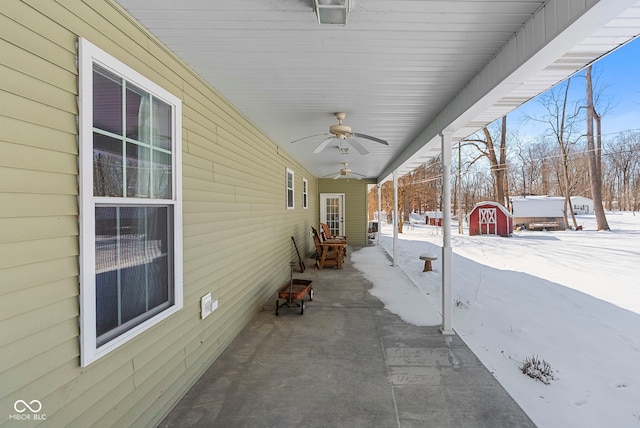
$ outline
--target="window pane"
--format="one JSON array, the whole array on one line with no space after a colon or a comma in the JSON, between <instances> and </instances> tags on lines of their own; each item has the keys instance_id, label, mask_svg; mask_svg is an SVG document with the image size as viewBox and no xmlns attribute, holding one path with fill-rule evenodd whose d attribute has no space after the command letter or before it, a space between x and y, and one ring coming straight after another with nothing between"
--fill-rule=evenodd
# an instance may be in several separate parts
<instances>
[{"instance_id":1,"label":"window pane","mask_svg":"<svg viewBox=\"0 0 640 428\"><path fill-rule=\"evenodd\" d=\"M127 137L136 140L141 141L146 143L150 143L150 95L146 92L130 84L127 84L126 97L126 127Z\"/></svg>"},{"instance_id":2,"label":"window pane","mask_svg":"<svg viewBox=\"0 0 640 428\"><path fill-rule=\"evenodd\" d=\"M171 277L172 253L170 207L131 207L96 207L96 326L99 345L117 336L150 318L173 302Z\"/></svg>"},{"instance_id":3,"label":"window pane","mask_svg":"<svg viewBox=\"0 0 640 428\"><path fill-rule=\"evenodd\" d=\"M116 268L117 264L117 236L116 207L112 208L96 208L95 229L95 252L96 274L96 329L97 337L117 327L118 323L118 273Z\"/></svg>"},{"instance_id":4,"label":"window pane","mask_svg":"<svg viewBox=\"0 0 640 428\"><path fill-rule=\"evenodd\" d=\"M93 150L93 192L95 196L123 197L123 190L122 145L122 141L96 133L94 133Z\"/></svg>"},{"instance_id":5,"label":"window pane","mask_svg":"<svg viewBox=\"0 0 640 428\"><path fill-rule=\"evenodd\" d=\"M127 197L151 198L150 189L151 181L151 149L142 147L132 143L127 143L127 163Z\"/></svg>"},{"instance_id":6,"label":"window pane","mask_svg":"<svg viewBox=\"0 0 640 428\"><path fill-rule=\"evenodd\" d=\"M172 199L172 155L155 150L153 152L153 197L163 199Z\"/></svg>"},{"instance_id":7,"label":"window pane","mask_svg":"<svg viewBox=\"0 0 640 428\"><path fill-rule=\"evenodd\" d=\"M171 106L156 98L153 98L153 140L152 144L157 147L168 150L171 150L171 140L172 136L171 123L171 119L172 111Z\"/></svg>"},{"instance_id":8,"label":"window pane","mask_svg":"<svg viewBox=\"0 0 640 428\"><path fill-rule=\"evenodd\" d=\"M168 242L167 229L167 208L151 207L121 207L120 212L120 228L121 232L119 250L119 256L121 269L122 295L122 323L127 322L168 300L168 279L167 248Z\"/></svg>"},{"instance_id":9,"label":"window pane","mask_svg":"<svg viewBox=\"0 0 640 428\"><path fill-rule=\"evenodd\" d=\"M93 80L93 126L99 129L122 135L122 89L121 80L112 74L100 67L94 65Z\"/></svg>"}]
</instances>

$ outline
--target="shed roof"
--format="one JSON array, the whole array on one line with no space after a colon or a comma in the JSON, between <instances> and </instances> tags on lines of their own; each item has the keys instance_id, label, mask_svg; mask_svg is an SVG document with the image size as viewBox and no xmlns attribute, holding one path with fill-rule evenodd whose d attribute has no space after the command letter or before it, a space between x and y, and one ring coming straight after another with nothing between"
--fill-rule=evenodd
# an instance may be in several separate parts
<instances>
[{"instance_id":1,"label":"shed roof","mask_svg":"<svg viewBox=\"0 0 640 428\"><path fill-rule=\"evenodd\" d=\"M513 215L502 205L496 202L492 201L483 201L475 204L471 211L472 212L478 208L488 206L493 206L499 209L506 216L513 219Z\"/></svg>"}]
</instances>

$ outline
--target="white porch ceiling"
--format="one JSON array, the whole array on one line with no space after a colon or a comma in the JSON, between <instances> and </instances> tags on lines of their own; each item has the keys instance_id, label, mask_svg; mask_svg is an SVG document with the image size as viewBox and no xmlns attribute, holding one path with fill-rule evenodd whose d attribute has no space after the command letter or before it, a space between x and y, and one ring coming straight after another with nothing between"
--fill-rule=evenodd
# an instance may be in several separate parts
<instances>
[{"instance_id":1,"label":"white porch ceiling","mask_svg":"<svg viewBox=\"0 0 640 428\"><path fill-rule=\"evenodd\" d=\"M348 162L352 171L381 181L394 170L404 173L440 152L438 133L445 131L457 139L469 135L602 56L640 34L640 0L353 0L347 26L319 26L310 0L115 0L297 161L319 178L339 171L342 162ZM320 136L290 145L291 140L328 132L329 126L337 123L334 112L347 112L344 122L357 132L388 140L388 147L366 140L358 140L371 152L364 156L351 149L349 155L341 155L333 145L318 154L311 153L324 138Z\"/></svg>"}]
</instances>

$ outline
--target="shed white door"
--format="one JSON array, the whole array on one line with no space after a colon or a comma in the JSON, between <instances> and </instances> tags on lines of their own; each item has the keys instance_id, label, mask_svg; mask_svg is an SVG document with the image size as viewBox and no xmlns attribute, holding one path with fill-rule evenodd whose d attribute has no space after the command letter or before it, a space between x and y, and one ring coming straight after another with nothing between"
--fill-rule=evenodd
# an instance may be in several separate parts
<instances>
[{"instance_id":1,"label":"shed white door","mask_svg":"<svg viewBox=\"0 0 640 428\"><path fill-rule=\"evenodd\" d=\"M337 236L344 236L344 194L320 194L320 221L328 225L332 235Z\"/></svg>"},{"instance_id":2,"label":"shed white door","mask_svg":"<svg viewBox=\"0 0 640 428\"><path fill-rule=\"evenodd\" d=\"M497 234L497 208L479 208L479 218L480 234Z\"/></svg>"}]
</instances>

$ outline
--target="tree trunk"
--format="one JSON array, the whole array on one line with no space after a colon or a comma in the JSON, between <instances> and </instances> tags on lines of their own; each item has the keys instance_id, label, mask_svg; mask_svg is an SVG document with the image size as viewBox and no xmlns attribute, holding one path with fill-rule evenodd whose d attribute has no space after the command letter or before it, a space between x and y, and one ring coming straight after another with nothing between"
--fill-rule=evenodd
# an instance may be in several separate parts
<instances>
[{"instance_id":1,"label":"tree trunk","mask_svg":"<svg viewBox=\"0 0 640 428\"><path fill-rule=\"evenodd\" d=\"M564 222L566 227L569 227L567 212L568 210L571 214L574 229L577 228L577 222L573 213L570 198L570 194L571 190L569 172L569 165L567 144L564 140L565 128L566 108L568 99L570 78L566 85L564 97L561 118L560 131L558 135L559 140L558 141L561 151L562 157L562 177L563 185L560 187L564 187L563 192L565 199L565 208L563 211Z\"/></svg>"},{"instance_id":2,"label":"tree trunk","mask_svg":"<svg viewBox=\"0 0 640 428\"><path fill-rule=\"evenodd\" d=\"M490 162L490 166L494 182L494 201L504 205L504 182L503 171L495 152L495 149L492 137L486 126L482 130L485 136L487 157ZM503 127L507 125L503 118Z\"/></svg>"},{"instance_id":3,"label":"tree trunk","mask_svg":"<svg viewBox=\"0 0 640 428\"><path fill-rule=\"evenodd\" d=\"M593 100L593 96L591 72L591 65L586 70L586 89L587 111L587 147L589 154L590 182L591 186L592 196L594 203L594 211L596 219L597 230L610 230L606 217L602 200L602 185L601 152L600 119L595 110ZM598 136L598 147L595 146L593 124L597 120Z\"/></svg>"},{"instance_id":4,"label":"tree trunk","mask_svg":"<svg viewBox=\"0 0 640 428\"><path fill-rule=\"evenodd\" d=\"M493 200L501 204L505 204L505 192L504 188L506 180L506 115L502 120L502 126L501 147L499 147L500 159L496 154L493 138L487 127L483 127L482 131L484 135L484 140L480 139L468 139L464 141L470 142L479 150L480 154L472 163L485 156L489 161L491 174L493 179ZM477 145L476 143L484 144L484 149Z\"/></svg>"},{"instance_id":5,"label":"tree trunk","mask_svg":"<svg viewBox=\"0 0 640 428\"><path fill-rule=\"evenodd\" d=\"M499 171L502 177L502 201L498 202L502 204L509 210L510 210L509 194L508 177L506 159L506 145L507 139L506 135L507 131L507 117L506 115L502 117L501 140L500 150L499 165Z\"/></svg>"}]
</instances>

